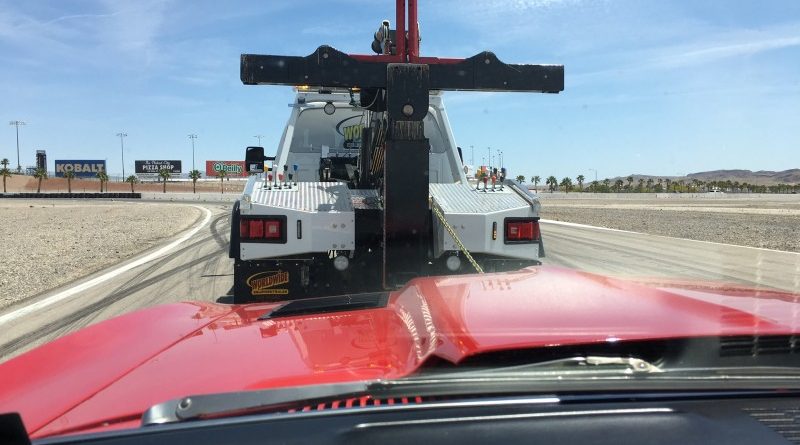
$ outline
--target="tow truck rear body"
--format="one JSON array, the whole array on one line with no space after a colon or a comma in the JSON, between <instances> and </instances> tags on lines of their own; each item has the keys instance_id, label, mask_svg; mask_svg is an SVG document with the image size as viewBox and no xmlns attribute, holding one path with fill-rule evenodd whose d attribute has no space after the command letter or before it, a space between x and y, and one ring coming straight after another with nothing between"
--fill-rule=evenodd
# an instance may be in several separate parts
<instances>
[{"instance_id":1,"label":"tow truck rear body","mask_svg":"<svg viewBox=\"0 0 800 445\"><path fill-rule=\"evenodd\" d=\"M353 188L354 174L358 169L362 134L365 127L365 110L351 102L351 96L344 92L311 92L299 90L276 154L267 173L251 176L233 215L231 256L235 258L235 294L250 299L305 296L380 289L381 231L382 197L378 188ZM480 270L514 270L538 263L544 251L538 227L539 202L537 197L510 181L469 183L449 123L441 94L436 92L429 97L429 109L425 120L425 137L431 142L427 171L429 179L429 204L433 208L427 270L432 273L474 273ZM334 111L328 115L323 108L331 103ZM331 165L328 179L324 176L327 163ZM481 266L477 270L470 260Z\"/></svg>"},{"instance_id":2,"label":"tow truck rear body","mask_svg":"<svg viewBox=\"0 0 800 445\"><path fill-rule=\"evenodd\" d=\"M247 85L281 85L297 87L298 94L275 156L265 157L263 147L247 147L246 168L253 175L233 210L230 255L235 261L234 302L279 298L288 299L395 289L420 276L511 270L538 264L544 253L539 226L539 203L537 197L506 178L505 169L490 166L475 185L467 181L462 157L451 130L441 96L443 90L559 92L563 89L563 66L554 65L508 65L487 51L466 59L444 59L420 56L416 0L397 0L397 30L391 29L385 20L376 33L372 47L378 55L348 55L326 45L305 57L242 54L241 79Z\"/></svg>"}]
</instances>

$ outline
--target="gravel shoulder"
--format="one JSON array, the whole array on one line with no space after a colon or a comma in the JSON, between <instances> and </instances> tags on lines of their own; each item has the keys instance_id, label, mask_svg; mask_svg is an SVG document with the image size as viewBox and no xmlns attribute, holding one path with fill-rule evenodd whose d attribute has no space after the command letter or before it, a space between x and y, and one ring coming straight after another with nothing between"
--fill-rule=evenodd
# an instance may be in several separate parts
<instances>
[{"instance_id":1,"label":"gravel shoulder","mask_svg":"<svg viewBox=\"0 0 800 445\"><path fill-rule=\"evenodd\" d=\"M796 252L800 252L800 211L795 203L739 200L735 202L683 201L679 203L667 203L657 200L636 203L608 200L603 202L578 200L548 200L544 198L542 202L542 218L674 237Z\"/></svg>"},{"instance_id":2,"label":"gravel shoulder","mask_svg":"<svg viewBox=\"0 0 800 445\"><path fill-rule=\"evenodd\" d=\"M87 202L74 201L10 200L0 202L0 238L3 242L3 256L0 262L0 308L90 274L131 257L156 245L193 225L202 215L202 210L188 205L166 204L148 204L129 202Z\"/></svg>"}]
</instances>

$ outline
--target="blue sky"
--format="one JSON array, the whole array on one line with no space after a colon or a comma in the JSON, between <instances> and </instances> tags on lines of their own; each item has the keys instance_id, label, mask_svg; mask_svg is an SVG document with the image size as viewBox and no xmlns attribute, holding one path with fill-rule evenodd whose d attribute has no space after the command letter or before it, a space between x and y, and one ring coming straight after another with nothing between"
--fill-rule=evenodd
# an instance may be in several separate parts
<instances>
[{"instance_id":1,"label":"blue sky","mask_svg":"<svg viewBox=\"0 0 800 445\"><path fill-rule=\"evenodd\" d=\"M504 61L518 63L560 63L566 66L566 90L558 95L511 93L447 93L445 98L454 132L469 162L473 145L477 164L490 147L503 150L512 174L594 177L595 168L600 178L632 173L672 175L722 168L778 170L800 167L800 5L799 1L493 0L419 0L423 55L467 57L489 48ZM185 167L191 164L190 133L197 133L196 157L199 170L206 159L240 159L259 133L268 152L274 151L289 112L292 93L288 87L242 86L239 80L239 53L307 55L323 42L348 52L368 54L372 34L382 18L394 19L393 0L219 2L215 1L30 1L0 1L0 152L16 165L15 131L6 121L23 120L29 123L20 130L22 165L32 165L35 149L46 149L51 168L53 159L106 159L112 175L121 171L118 131L125 130L126 171L132 171L134 159L183 159Z\"/></svg>"}]
</instances>

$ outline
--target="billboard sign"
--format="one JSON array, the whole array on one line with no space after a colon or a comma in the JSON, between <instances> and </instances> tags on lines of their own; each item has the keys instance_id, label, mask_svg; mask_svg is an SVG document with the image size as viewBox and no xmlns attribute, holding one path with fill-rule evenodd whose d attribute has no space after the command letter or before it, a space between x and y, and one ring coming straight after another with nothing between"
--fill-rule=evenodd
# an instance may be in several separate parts
<instances>
[{"instance_id":1,"label":"billboard sign","mask_svg":"<svg viewBox=\"0 0 800 445\"><path fill-rule=\"evenodd\" d=\"M97 173L101 171L106 171L106 160L55 160L55 171L56 177L64 177L65 172L72 171L75 177L83 178L96 177Z\"/></svg>"},{"instance_id":2,"label":"billboard sign","mask_svg":"<svg viewBox=\"0 0 800 445\"><path fill-rule=\"evenodd\" d=\"M205 176L210 178L218 176L218 171L225 171L228 177L247 177L248 173L245 169L245 161L206 161L206 169Z\"/></svg>"},{"instance_id":3,"label":"billboard sign","mask_svg":"<svg viewBox=\"0 0 800 445\"><path fill-rule=\"evenodd\" d=\"M170 171L172 176L177 176L182 173L180 160L135 160L135 172L137 176L157 177L162 169L166 169Z\"/></svg>"}]
</instances>

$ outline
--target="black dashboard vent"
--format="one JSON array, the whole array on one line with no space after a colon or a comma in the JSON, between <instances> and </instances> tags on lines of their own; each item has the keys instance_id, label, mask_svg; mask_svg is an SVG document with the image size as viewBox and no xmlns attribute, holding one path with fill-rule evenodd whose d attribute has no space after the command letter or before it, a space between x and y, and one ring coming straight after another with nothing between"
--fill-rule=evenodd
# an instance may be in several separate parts
<instances>
[{"instance_id":1,"label":"black dashboard vent","mask_svg":"<svg viewBox=\"0 0 800 445\"><path fill-rule=\"evenodd\" d=\"M281 306L260 317L259 320L272 319L286 317L347 311L381 308L386 307L388 300L389 292L374 292L372 293L350 294L337 296L305 299L292 301Z\"/></svg>"},{"instance_id":2,"label":"black dashboard vent","mask_svg":"<svg viewBox=\"0 0 800 445\"><path fill-rule=\"evenodd\" d=\"M794 444L800 445L800 408L744 408L743 410L761 423L777 432L790 442Z\"/></svg>"},{"instance_id":3,"label":"black dashboard vent","mask_svg":"<svg viewBox=\"0 0 800 445\"><path fill-rule=\"evenodd\" d=\"M720 356L724 357L739 356L745 356L756 357L761 355L778 354L792 354L800 352L800 343L795 336L729 336L720 338Z\"/></svg>"}]
</instances>

